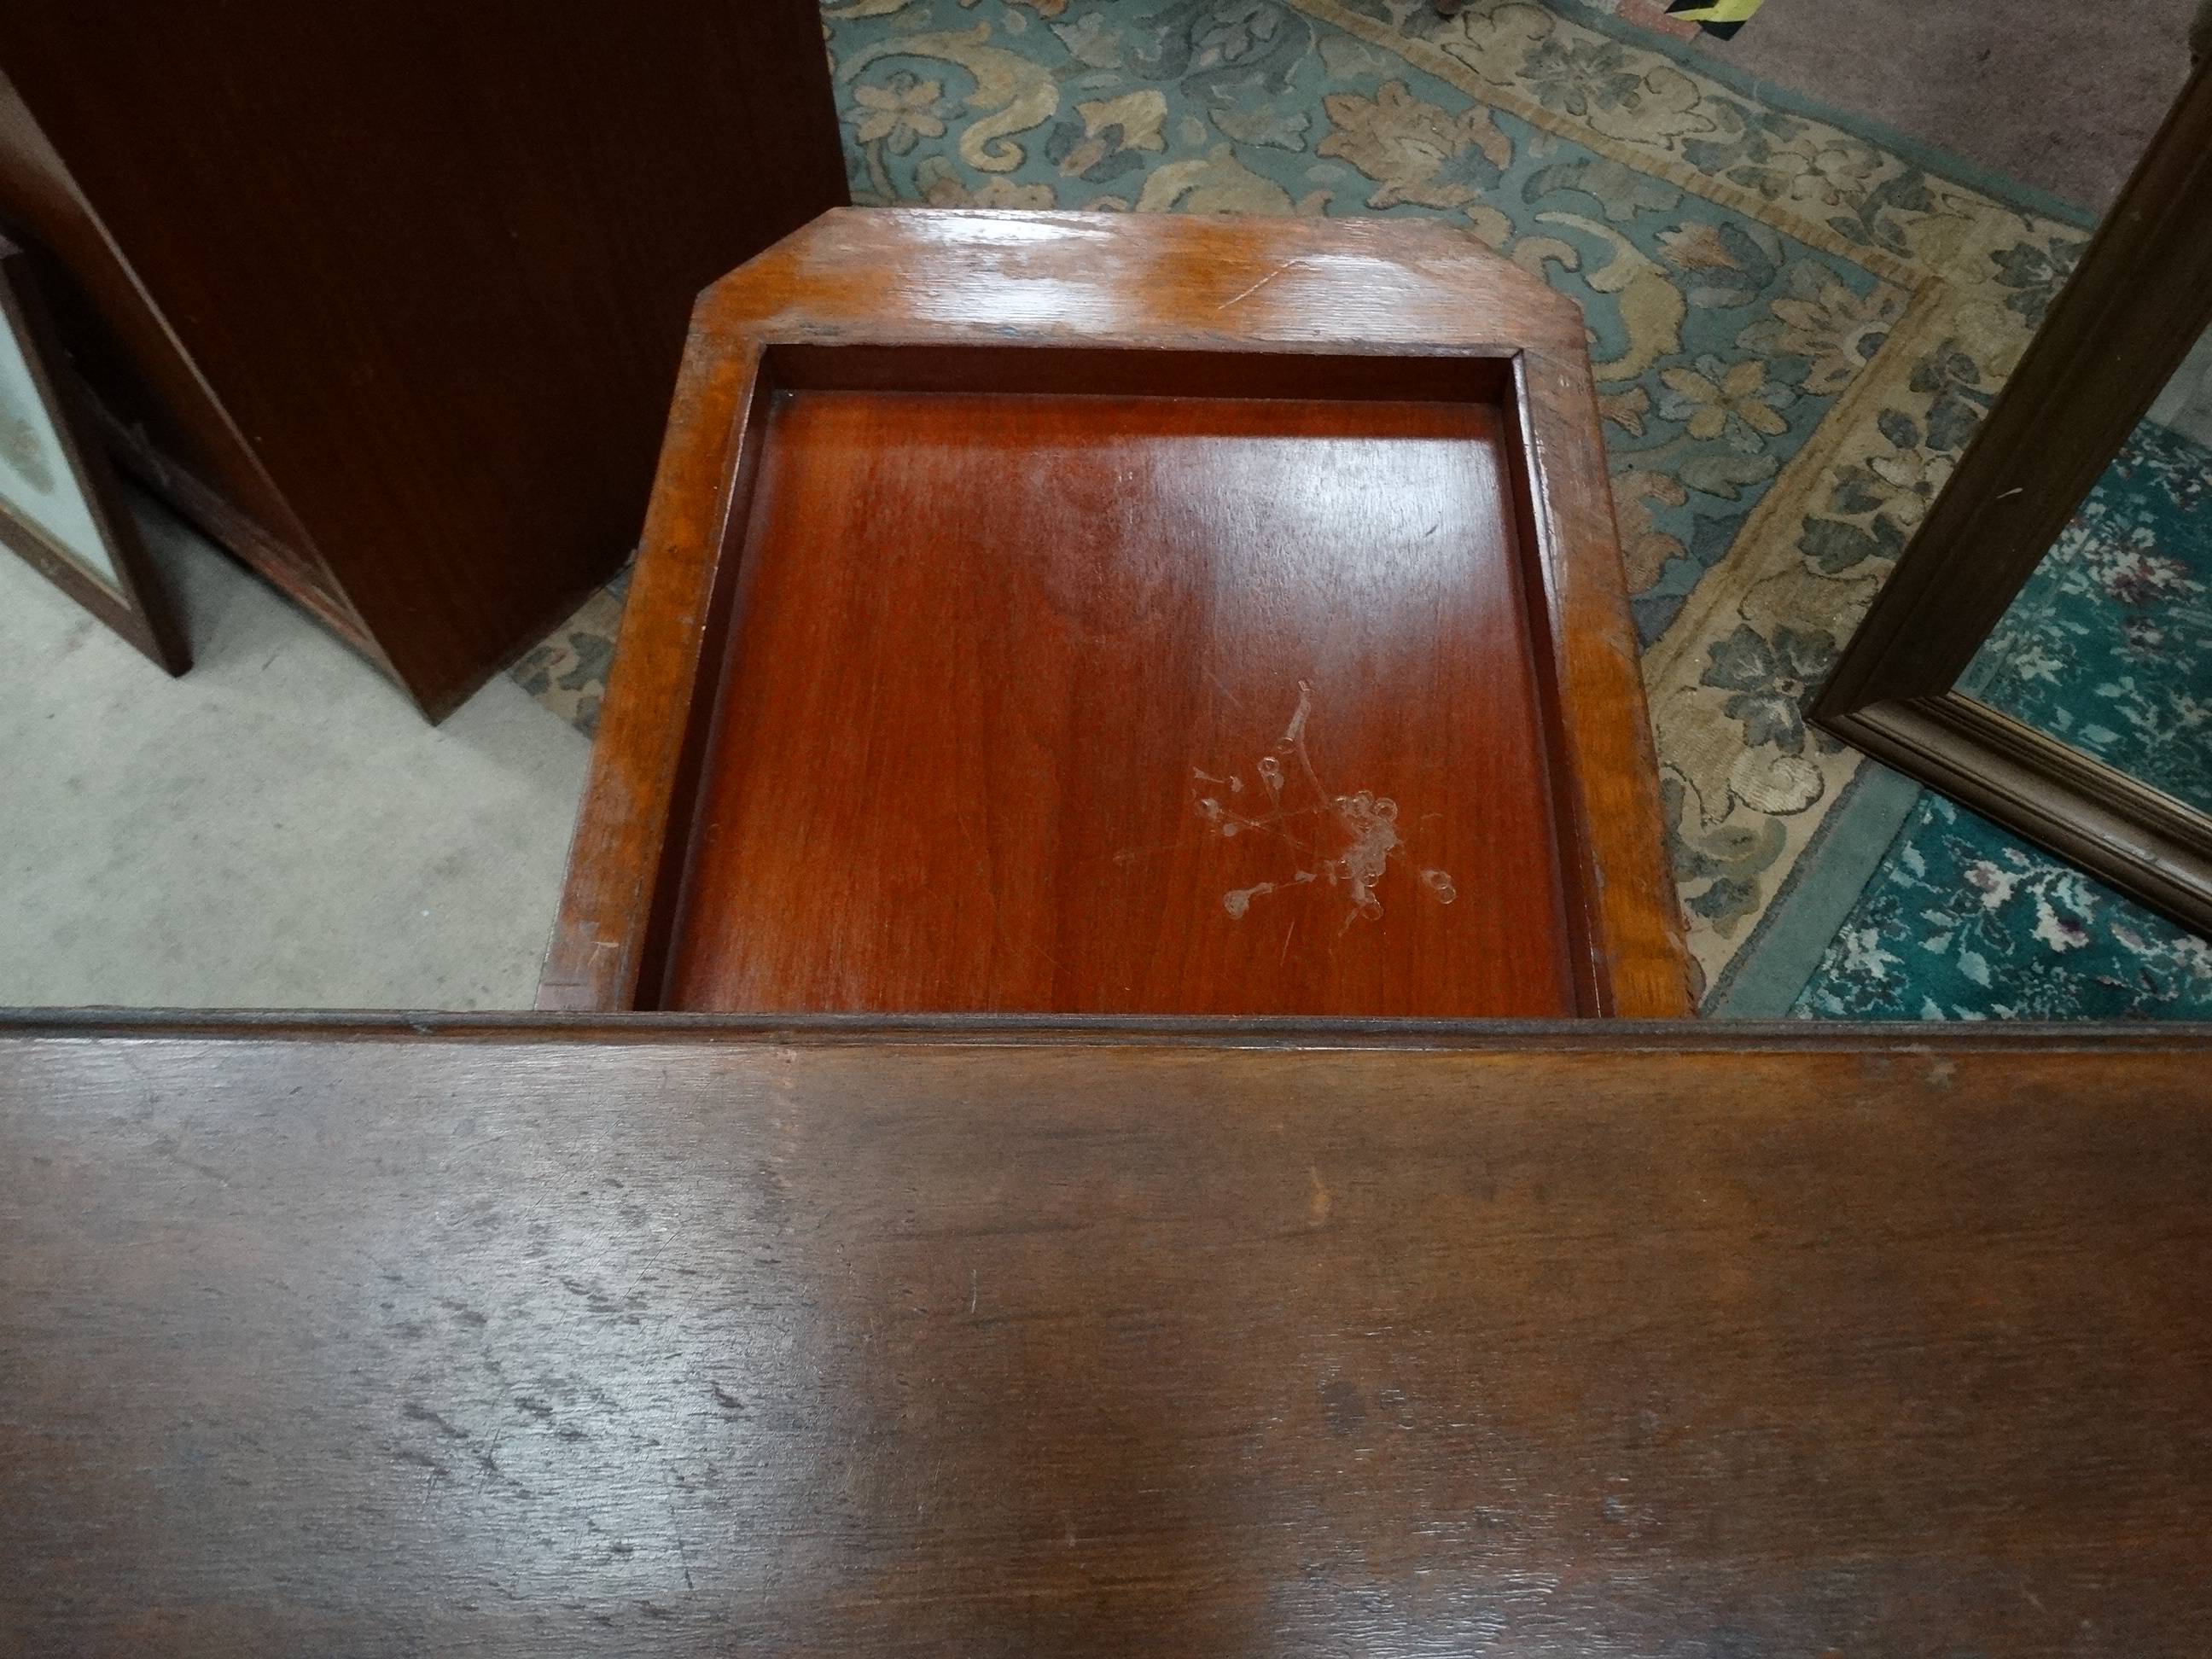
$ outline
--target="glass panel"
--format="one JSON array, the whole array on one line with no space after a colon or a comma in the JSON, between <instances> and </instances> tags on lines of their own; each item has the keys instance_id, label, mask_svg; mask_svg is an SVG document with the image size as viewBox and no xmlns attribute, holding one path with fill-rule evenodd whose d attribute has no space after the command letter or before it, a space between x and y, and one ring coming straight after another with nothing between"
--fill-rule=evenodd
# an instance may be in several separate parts
<instances>
[{"instance_id":1,"label":"glass panel","mask_svg":"<svg viewBox=\"0 0 2212 1659\"><path fill-rule=\"evenodd\" d=\"M2085 500L1960 681L1959 690L2197 809L2212 813L2212 332L2209 331Z\"/></svg>"},{"instance_id":2,"label":"glass panel","mask_svg":"<svg viewBox=\"0 0 2212 1659\"><path fill-rule=\"evenodd\" d=\"M43 542L113 590L119 586L116 572L49 410L41 398L20 340L0 313L0 508L32 529Z\"/></svg>"}]
</instances>

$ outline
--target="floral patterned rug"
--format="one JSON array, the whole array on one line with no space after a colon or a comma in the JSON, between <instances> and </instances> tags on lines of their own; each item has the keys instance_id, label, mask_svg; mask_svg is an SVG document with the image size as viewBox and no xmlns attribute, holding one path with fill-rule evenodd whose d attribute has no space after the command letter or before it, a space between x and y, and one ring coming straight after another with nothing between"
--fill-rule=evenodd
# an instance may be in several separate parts
<instances>
[{"instance_id":1,"label":"floral patterned rug","mask_svg":"<svg viewBox=\"0 0 2212 1659\"><path fill-rule=\"evenodd\" d=\"M2140 425L1988 639L1959 687L1978 700L2203 811L2212 812L2212 448L2148 420Z\"/></svg>"},{"instance_id":2,"label":"floral patterned rug","mask_svg":"<svg viewBox=\"0 0 2212 1659\"><path fill-rule=\"evenodd\" d=\"M1960 688L1987 703L2197 807L2212 811L2212 448L2148 421L2137 428L1979 652ZM1810 1017L1871 1018L2212 1018L2212 946L1932 793L1919 799L1797 999L1791 1012Z\"/></svg>"},{"instance_id":3,"label":"floral patterned rug","mask_svg":"<svg viewBox=\"0 0 2212 1659\"><path fill-rule=\"evenodd\" d=\"M1449 21L1418 0L840 0L823 11L855 201L993 207L1432 217L1458 226L1576 298L1586 310L1692 951L1710 982L1724 979L1861 770L1861 757L1808 730L1802 709L2021 350L2087 237L2081 213L1735 76L1690 46L1565 0L1478 0ZM615 606L562 630L515 671L525 684L590 730Z\"/></svg>"},{"instance_id":4,"label":"floral patterned rug","mask_svg":"<svg viewBox=\"0 0 2212 1659\"><path fill-rule=\"evenodd\" d=\"M2212 1018L2212 946L1929 791L1925 793L1790 1012L1796 1017L1856 1019Z\"/></svg>"}]
</instances>

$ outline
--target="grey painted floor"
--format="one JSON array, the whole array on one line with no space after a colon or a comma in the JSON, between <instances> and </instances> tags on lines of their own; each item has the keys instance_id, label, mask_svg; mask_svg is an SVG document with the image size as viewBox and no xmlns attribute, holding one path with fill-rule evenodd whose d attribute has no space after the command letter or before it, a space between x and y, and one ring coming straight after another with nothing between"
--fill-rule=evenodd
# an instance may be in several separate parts
<instances>
[{"instance_id":1,"label":"grey painted floor","mask_svg":"<svg viewBox=\"0 0 2212 1659\"><path fill-rule=\"evenodd\" d=\"M501 675L440 728L431 729L379 675L295 608L149 505L141 503L144 527L186 615L197 665L173 682L12 556L0 553L0 1006L529 1007L550 925L590 744Z\"/></svg>"},{"instance_id":2,"label":"grey painted floor","mask_svg":"<svg viewBox=\"0 0 2212 1659\"><path fill-rule=\"evenodd\" d=\"M1699 37L1712 56L1788 88L1899 130L1911 137L2100 213L2107 208L2183 87L2189 72L2187 33L2198 0L2104 0L2085 4L2057 0L1769 0L1730 41Z\"/></svg>"}]
</instances>

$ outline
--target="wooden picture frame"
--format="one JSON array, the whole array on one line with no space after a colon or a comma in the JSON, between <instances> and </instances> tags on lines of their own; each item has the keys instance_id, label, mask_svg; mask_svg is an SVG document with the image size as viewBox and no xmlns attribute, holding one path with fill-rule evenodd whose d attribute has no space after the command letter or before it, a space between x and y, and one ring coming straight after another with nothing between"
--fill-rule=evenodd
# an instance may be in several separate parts
<instances>
[{"instance_id":1,"label":"wooden picture frame","mask_svg":"<svg viewBox=\"0 0 2212 1659\"><path fill-rule=\"evenodd\" d=\"M1813 723L2197 932L2212 933L2212 817L1960 692L1955 686L2064 527L2212 321L2212 66L2199 67L2106 221L1809 711Z\"/></svg>"},{"instance_id":2,"label":"wooden picture frame","mask_svg":"<svg viewBox=\"0 0 2212 1659\"><path fill-rule=\"evenodd\" d=\"M684 978L696 918L775 939L873 938L866 926L829 913L826 882L795 885L796 906L706 887L726 866L749 878L781 855L714 864L699 850L745 814L711 781L768 746L741 734L770 729L819 736L818 714L787 724L732 715L731 687L777 663L843 662L870 676L884 659L865 651L757 649L750 619L802 614L777 596L755 605L756 571L778 566L757 526L789 495L775 460L787 411L823 397L973 395L1027 399L1037 429L1067 413L1060 399L1279 400L1324 423L1348 408L1475 409L1493 425L1512 531L1510 592L1530 657L1534 740L1522 750L1538 799L1509 829L1557 861L1564 1011L1585 1017L1681 1017L1691 1012L1678 903L1665 862L1656 769L1579 309L1469 237L1431 224L1192 216L835 210L708 289L696 311L544 975L540 1006L568 1010L842 1008L836 1000L697 999ZM961 998L904 982L866 1012L1113 1013L1129 1010L1058 984ZM1145 1014L1279 1012L1208 956L1161 992L1136 988ZM1289 1012L1439 1018L1467 1007L1334 994L1334 982ZM810 847L830 846L846 802L881 798L841 783L805 818ZM1222 933L1218 892L1174 914L1176 939ZM803 568L837 567L865 556L870 537L852 534ZM1512 868L1522 850L1498 836L1469 870ZM1477 938L1480 893L1465 883L1469 900L1450 915ZM876 453L858 446L829 472L860 477ZM933 696L877 700L930 720ZM1312 511L1332 522L1345 510L1325 489ZM971 944L952 918L939 957ZM963 914L999 917L988 891ZM1061 447L1056 466L1079 465L1080 447ZM906 937L933 927L898 911ZM1008 889L1023 903L1042 879Z\"/></svg>"},{"instance_id":3,"label":"wooden picture frame","mask_svg":"<svg viewBox=\"0 0 2212 1659\"><path fill-rule=\"evenodd\" d=\"M167 673L179 676L191 666L187 641L152 568L99 435L88 399L77 386L67 363L27 252L0 237L0 540Z\"/></svg>"}]
</instances>

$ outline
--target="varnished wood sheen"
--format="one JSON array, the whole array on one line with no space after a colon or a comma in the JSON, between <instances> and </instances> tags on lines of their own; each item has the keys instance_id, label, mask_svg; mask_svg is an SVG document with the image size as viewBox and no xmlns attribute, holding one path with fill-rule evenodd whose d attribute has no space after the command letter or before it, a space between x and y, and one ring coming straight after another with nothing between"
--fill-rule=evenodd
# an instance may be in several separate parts
<instances>
[{"instance_id":1,"label":"varnished wood sheen","mask_svg":"<svg viewBox=\"0 0 2212 1659\"><path fill-rule=\"evenodd\" d=\"M4 74L0 74L0 218L32 257L75 366L112 428L131 439L118 456L135 473L150 471L142 456L160 455L171 473L187 477L272 541L293 549L305 543L305 533L156 306L153 304L64 161ZM318 568L310 573L317 587L337 591L329 573ZM157 477L149 483L166 498L173 493Z\"/></svg>"},{"instance_id":2,"label":"varnished wood sheen","mask_svg":"<svg viewBox=\"0 0 2212 1659\"><path fill-rule=\"evenodd\" d=\"M1470 239L1430 226L846 210L826 216L710 289L696 320L542 995L547 1006L1471 1015L1687 1013L1688 996L1578 312Z\"/></svg>"},{"instance_id":3,"label":"varnished wood sheen","mask_svg":"<svg viewBox=\"0 0 2212 1659\"><path fill-rule=\"evenodd\" d=\"M1606 1026L1431 1029L1380 1048L1093 1029L1073 1044L982 1027L451 1021L98 1025L77 1018L0 1046L0 1647L26 1652L1091 1653L2199 1656L2211 1617L2212 1121L2204 1030L1955 1031Z\"/></svg>"},{"instance_id":4,"label":"varnished wood sheen","mask_svg":"<svg viewBox=\"0 0 2212 1659\"><path fill-rule=\"evenodd\" d=\"M732 644L665 1005L674 1008L988 1010L1439 1015L1574 1013L1577 1003L1545 770L1544 734L1494 407L1458 404L799 392L773 419L747 549L754 568ZM1328 800L1364 791L1395 802L1399 839L1363 914L1349 884L1323 874L1346 837ZM1304 707L1296 752L1277 752Z\"/></svg>"}]
</instances>

